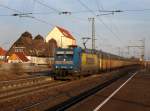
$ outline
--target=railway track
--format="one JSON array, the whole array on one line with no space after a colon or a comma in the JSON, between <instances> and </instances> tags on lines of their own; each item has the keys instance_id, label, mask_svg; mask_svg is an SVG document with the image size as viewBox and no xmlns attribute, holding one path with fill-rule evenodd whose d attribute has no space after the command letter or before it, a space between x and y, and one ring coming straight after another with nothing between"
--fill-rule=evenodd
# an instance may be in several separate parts
<instances>
[{"instance_id":1,"label":"railway track","mask_svg":"<svg viewBox=\"0 0 150 111\"><path fill-rule=\"evenodd\" d=\"M116 77L111 79L112 80L107 81L103 82L105 83L99 84L93 88L89 89L90 90L85 91L82 93L78 95L72 97L66 100L65 101L58 104L46 110L49 111L63 111L69 108L75 104L81 101L94 94L108 86L115 82L126 75L128 74L123 74L121 75ZM46 97L48 98L44 100L28 106L18 110L19 111L27 111L25 110L31 111L35 109L33 108L38 109L39 106L43 106L42 105L47 103L51 101L51 98ZM63 95L63 94L64 93L60 94ZM65 93L64 94L65 96Z\"/></svg>"},{"instance_id":2,"label":"railway track","mask_svg":"<svg viewBox=\"0 0 150 111\"><path fill-rule=\"evenodd\" d=\"M1 82L0 98L0 102L8 101L8 100L23 96L25 96L31 93L33 93L46 88L50 88L54 86L56 86L65 82L61 81L56 82L52 80L48 77L36 77L34 78L30 78L17 80L9 81Z\"/></svg>"},{"instance_id":3,"label":"railway track","mask_svg":"<svg viewBox=\"0 0 150 111\"><path fill-rule=\"evenodd\" d=\"M4 81L0 82L0 91L6 91L7 89L7 91L21 87L23 87L35 84L42 82L53 80L51 78L44 76L39 76L37 77L30 77L22 79L14 80Z\"/></svg>"}]
</instances>

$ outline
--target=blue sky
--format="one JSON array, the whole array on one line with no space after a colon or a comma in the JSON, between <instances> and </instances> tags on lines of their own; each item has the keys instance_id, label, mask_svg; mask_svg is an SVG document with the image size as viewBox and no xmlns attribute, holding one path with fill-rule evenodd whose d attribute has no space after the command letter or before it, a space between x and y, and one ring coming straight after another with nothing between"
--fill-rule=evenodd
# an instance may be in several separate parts
<instances>
[{"instance_id":1,"label":"blue sky","mask_svg":"<svg viewBox=\"0 0 150 111\"><path fill-rule=\"evenodd\" d=\"M89 36L91 35L91 25L87 18L91 17L95 17L92 13L72 13L72 15L60 15L53 10L43 6L39 4L33 0L0 0L0 4L4 5L23 12L31 12L35 13L39 12L46 13L51 13L46 15L32 15L38 18L48 22L48 25L41 22L34 20L30 18L23 18L8 16L0 16L0 43L3 47L8 48L15 40L19 38L20 34L26 31L32 32L33 36L40 34L45 37L52 28L56 25L61 26L69 30L76 38L79 45L82 46L82 37ZM150 49L148 49L150 40L150 30L149 32L150 26L150 10L146 11L128 12L117 13L113 15L102 16L96 17L96 23L96 47L99 49L118 54L118 47L121 47L121 51L124 53L127 51L126 45L137 44L138 40L145 38L146 40L146 57L150 56ZM81 0L84 4L92 10L96 10L100 9L105 10L134 10L149 9L150 4L150 0ZM60 11L80 12L88 9L82 6L78 0L38 0L43 3L55 8ZM17 13L2 7L0 7L0 15L7 15ZM139 55L141 50L135 49L131 49L131 55ZM101 21L101 19L110 29L106 28ZM114 36L110 30L112 30L118 37ZM91 47L91 44L89 40L88 47ZM100 14L99 12L95 12L95 14ZM117 37L120 39L119 41Z\"/></svg>"}]
</instances>

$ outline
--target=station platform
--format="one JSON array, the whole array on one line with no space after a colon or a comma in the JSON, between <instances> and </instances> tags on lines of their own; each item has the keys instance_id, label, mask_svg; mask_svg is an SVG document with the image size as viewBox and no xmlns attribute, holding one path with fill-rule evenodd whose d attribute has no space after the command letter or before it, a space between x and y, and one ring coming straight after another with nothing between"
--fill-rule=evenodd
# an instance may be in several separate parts
<instances>
[{"instance_id":1,"label":"station platform","mask_svg":"<svg viewBox=\"0 0 150 111\"><path fill-rule=\"evenodd\" d=\"M68 109L68 111L150 111L150 70L140 70L140 71L130 74L127 76L121 79L109 86L95 94L96 95L91 96L77 104Z\"/></svg>"}]
</instances>

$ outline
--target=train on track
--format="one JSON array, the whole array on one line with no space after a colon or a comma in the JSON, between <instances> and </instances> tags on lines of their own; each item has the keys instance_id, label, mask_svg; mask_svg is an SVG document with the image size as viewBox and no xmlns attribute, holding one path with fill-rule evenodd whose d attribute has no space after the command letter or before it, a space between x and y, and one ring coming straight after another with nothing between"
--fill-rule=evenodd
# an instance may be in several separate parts
<instances>
[{"instance_id":1,"label":"train on track","mask_svg":"<svg viewBox=\"0 0 150 111\"><path fill-rule=\"evenodd\" d=\"M119 68L135 65L141 64L139 63L141 62L137 59L133 58L131 59L122 57L108 53L101 51L87 49L83 49L79 47L72 47L70 48L57 48L54 60L53 71L55 72L55 76L59 76L76 75L86 75L98 73L105 71L108 71L113 70Z\"/></svg>"}]
</instances>

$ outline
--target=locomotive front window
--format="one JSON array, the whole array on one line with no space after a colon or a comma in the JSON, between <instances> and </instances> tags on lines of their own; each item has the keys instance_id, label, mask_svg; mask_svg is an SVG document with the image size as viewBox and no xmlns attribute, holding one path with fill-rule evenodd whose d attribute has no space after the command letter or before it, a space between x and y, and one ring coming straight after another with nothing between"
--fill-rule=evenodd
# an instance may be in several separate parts
<instances>
[{"instance_id":1,"label":"locomotive front window","mask_svg":"<svg viewBox=\"0 0 150 111\"><path fill-rule=\"evenodd\" d=\"M68 61L72 61L73 57L73 55L71 54L66 54L64 55L64 59L66 59Z\"/></svg>"},{"instance_id":2,"label":"locomotive front window","mask_svg":"<svg viewBox=\"0 0 150 111\"><path fill-rule=\"evenodd\" d=\"M56 56L56 60L61 61L65 61L63 60L68 61L72 61L73 57L73 55L71 54L57 54Z\"/></svg>"},{"instance_id":3,"label":"locomotive front window","mask_svg":"<svg viewBox=\"0 0 150 111\"><path fill-rule=\"evenodd\" d=\"M56 60L63 60L64 59L64 55L62 54L57 54L56 56Z\"/></svg>"},{"instance_id":4,"label":"locomotive front window","mask_svg":"<svg viewBox=\"0 0 150 111\"><path fill-rule=\"evenodd\" d=\"M58 61L72 61L73 59L73 51L69 50L70 51L58 51L57 50L55 59Z\"/></svg>"}]
</instances>

